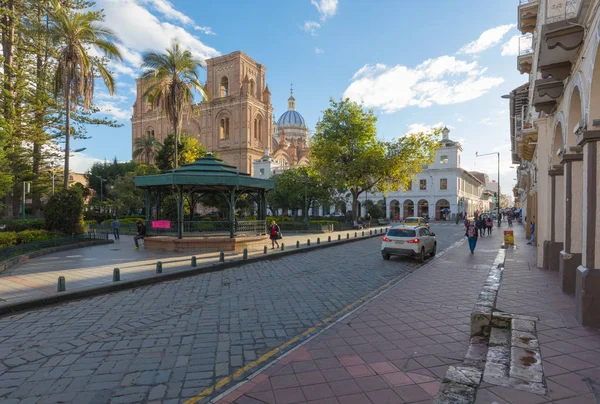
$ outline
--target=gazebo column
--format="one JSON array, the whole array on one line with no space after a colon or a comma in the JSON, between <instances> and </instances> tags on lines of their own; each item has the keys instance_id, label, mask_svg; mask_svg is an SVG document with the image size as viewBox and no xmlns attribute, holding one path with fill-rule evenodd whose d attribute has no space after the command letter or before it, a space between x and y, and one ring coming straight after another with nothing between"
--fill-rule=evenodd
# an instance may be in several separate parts
<instances>
[{"instance_id":1,"label":"gazebo column","mask_svg":"<svg viewBox=\"0 0 600 404\"><path fill-rule=\"evenodd\" d=\"M156 199L157 197L156 204L156 211L157 211L156 215L156 219L159 220L161 219L161 212L162 198L162 194L160 190L159 189L156 193Z\"/></svg>"},{"instance_id":2,"label":"gazebo column","mask_svg":"<svg viewBox=\"0 0 600 404\"><path fill-rule=\"evenodd\" d=\"M181 239L183 235L184 214L184 210L183 208L184 204L183 191L181 187L177 187L177 215L178 219L177 228L177 236L180 240Z\"/></svg>"},{"instance_id":3,"label":"gazebo column","mask_svg":"<svg viewBox=\"0 0 600 404\"><path fill-rule=\"evenodd\" d=\"M150 220L151 220L151 197L150 190L146 189L145 189L145 220L147 225Z\"/></svg>"},{"instance_id":4,"label":"gazebo column","mask_svg":"<svg viewBox=\"0 0 600 404\"><path fill-rule=\"evenodd\" d=\"M236 192L237 191L233 190L230 193L230 209L229 220L230 234L230 238L234 238L235 234L235 208L236 196Z\"/></svg>"},{"instance_id":5,"label":"gazebo column","mask_svg":"<svg viewBox=\"0 0 600 404\"><path fill-rule=\"evenodd\" d=\"M260 190L261 211L261 219L259 220L266 220L267 216L267 208L266 195L266 191L264 190Z\"/></svg>"},{"instance_id":6,"label":"gazebo column","mask_svg":"<svg viewBox=\"0 0 600 404\"><path fill-rule=\"evenodd\" d=\"M600 312L599 308L600 296L600 248L597 248L598 238L600 234L600 214L598 214L598 199L600 195L600 189L598 185L600 150L600 131L589 131L579 135L578 144L583 147L584 166L583 171L583 210L581 215L584 219L582 231L582 264L577 268L575 293L576 299L576 316L581 325L591 327L600 327Z\"/></svg>"}]
</instances>

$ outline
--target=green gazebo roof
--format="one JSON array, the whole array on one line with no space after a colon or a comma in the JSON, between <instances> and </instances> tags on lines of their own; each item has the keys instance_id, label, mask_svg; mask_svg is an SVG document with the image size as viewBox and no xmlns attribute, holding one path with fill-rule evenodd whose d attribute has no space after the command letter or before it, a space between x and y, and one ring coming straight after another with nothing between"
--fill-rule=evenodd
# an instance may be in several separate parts
<instances>
[{"instance_id":1,"label":"green gazebo roof","mask_svg":"<svg viewBox=\"0 0 600 404\"><path fill-rule=\"evenodd\" d=\"M183 165L175 169L165 171L161 174L135 177L135 186L143 188L151 187L170 186L175 185L184 186L188 185L197 188L204 186L208 188L233 188L238 187L243 188L274 189L274 181L251 177L249 174L240 172L237 168L226 164L220 159L215 158L212 154L208 154L203 157L191 163Z\"/></svg>"}]
</instances>

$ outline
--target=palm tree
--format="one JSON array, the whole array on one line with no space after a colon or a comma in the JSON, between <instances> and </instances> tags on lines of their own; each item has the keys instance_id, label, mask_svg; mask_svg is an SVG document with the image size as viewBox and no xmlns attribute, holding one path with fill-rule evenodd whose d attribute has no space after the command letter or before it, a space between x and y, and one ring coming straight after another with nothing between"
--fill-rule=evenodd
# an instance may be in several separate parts
<instances>
[{"instance_id":1,"label":"palm tree","mask_svg":"<svg viewBox=\"0 0 600 404\"><path fill-rule=\"evenodd\" d=\"M155 157L156 154L160 149L162 145L155 137L153 134L146 134L136 139L134 143L135 148L133 154L133 158L136 158L142 155L146 156L145 157L146 164L149 165L151 159Z\"/></svg>"},{"instance_id":2,"label":"palm tree","mask_svg":"<svg viewBox=\"0 0 600 404\"><path fill-rule=\"evenodd\" d=\"M153 105L162 105L164 114L173 126L175 136L174 159L174 165L177 169L178 159L178 144L184 115L189 115L192 111L194 100L193 90L197 91L205 99L206 94L199 80L198 70L202 65L200 60L195 59L190 51L182 49L178 43L174 42L170 49L166 49L166 53L147 52L143 56L142 68L145 70L141 78L148 82L148 87L143 96Z\"/></svg>"},{"instance_id":3,"label":"palm tree","mask_svg":"<svg viewBox=\"0 0 600 404\"><path fill-rule=\"evenodd\" d=\"M114 79L111 73L97 58L93 58L90 54L91 47L96 48L103 52L107 58L121 60L121 55L114 43L116 36L111 30L101 25L103 18L99 12L72 12L62 7L59 0L53 0L52 25L50 32L52 39L60 46L56 64L56 70L54 78L54 94L56 98L62 95L66 114L65 133L64 189L68 189L70 142L70 111L81 103L85 109L90 109L94 92L94 76L96 72L101 76L110 94L114 93Z\"/></svg>"}]
</instances>

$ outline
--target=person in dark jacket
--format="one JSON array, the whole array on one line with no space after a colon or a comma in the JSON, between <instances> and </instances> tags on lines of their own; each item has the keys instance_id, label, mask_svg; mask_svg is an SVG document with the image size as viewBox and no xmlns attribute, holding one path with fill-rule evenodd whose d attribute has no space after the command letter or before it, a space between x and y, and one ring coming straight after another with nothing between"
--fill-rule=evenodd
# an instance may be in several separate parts
<instances>
[{"instance_id":1,"label":"person in dark jacket","mask_svg":"<svg viewBox=\"0 0 600 404\"><path fill-rule=\"evenodd\" d=\"M144 239L146 235L146 227L144 223L138 220L136 224L137 228L137 234L138 235L134 236L135 248L137 250L139 250L139 246L138 241L140 239Z\"/></svg>"},{"instance_id":2,"label":"person in dark jacket","mask_svg":"<svg viewBox=\"0 0 600 404\"><path fill-rule=\"evenodd\" d=\"M475 224L477 222L473 221L466 220L465 223L465 235L468 239L469 247L471 254L474 254L474 252L477 242L479 230Z\"/></svg>"}]
</instances>

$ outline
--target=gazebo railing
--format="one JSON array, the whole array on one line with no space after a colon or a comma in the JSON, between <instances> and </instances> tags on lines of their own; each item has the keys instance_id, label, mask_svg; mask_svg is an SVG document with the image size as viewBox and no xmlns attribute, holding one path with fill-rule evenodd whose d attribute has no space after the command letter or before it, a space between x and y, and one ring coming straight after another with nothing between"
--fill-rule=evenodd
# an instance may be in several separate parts
<instances>
[{"instance_id":1,"label":"gazebo railing","mask_svg":"<svg viewBox=\"0 0 600 404\"><path fill-rule=\"evenodd\" d=\"M266 220L256 220L252 221L236 221L236 228L235 232L237 236L258 236L267 234L267 229Z\"/></svg>"},{"instance_id":2,"label":"gazebo railing","mask_svg":"<svg viewBox=\"0 0 600 404\"><path fill-rule=\"evenodd\" d=\"M183 237L210 237L215 236L226 237L230 235L231 225L226 219L221 221L183 221ZM234 235L238 236L258 236L267 234L266 220L255 220L251 221L235 221ZM168 229L165 225L165 221L163 221L161 229L152 227L152 221L146 222L147 230L147 234L151 236L177 236L177 225L175 221L170 222Z\"/></svg>"}]
</instances>

